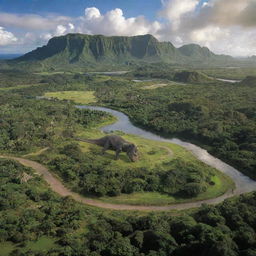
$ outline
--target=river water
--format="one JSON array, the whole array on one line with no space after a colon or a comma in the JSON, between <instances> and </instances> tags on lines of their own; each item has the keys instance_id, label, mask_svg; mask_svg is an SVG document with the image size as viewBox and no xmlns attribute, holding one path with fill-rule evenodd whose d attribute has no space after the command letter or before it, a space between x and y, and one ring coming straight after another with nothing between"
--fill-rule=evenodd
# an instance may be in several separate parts
<instances>
[{"instance_id":1,"label":"river water","mask_svg":"<svg viewBox=\"0 0 256 256\"><path fill-rule=\"evenodd\" d=\"M229 176L235 183L236 187L233 191L229 191L225 194L220 197L213 199L205 200L206 203L218 203L229 197L256 190L256 182L251 179L240 172L234 168L208 153L206 150L199 147L191 143L186 142L179 139L175 138L168 139L145 130L137 127L131 123L128 116L123 113L109 108L94 106L77 106L78 108L85 109L95 110L99 111L103 111L111 114L117 118L117 122L103 127L100 129L104 132L121 131L125 133L137 135L144 138L157 141L173 143L181 146L189 151L198 159L208 165L215 168L225 174Z\"/></svg>"},{"instance_id":2,"label":"river water","mask_svg":"<svg viewBox=\"0 0 256 256\"><path fill-rule=\"evenodd\" d=\"M234 80L226 79L216 78L216 80L217 80L230 83L238 83L242 81L240 80Z\"/></svg>"}]
</instances>

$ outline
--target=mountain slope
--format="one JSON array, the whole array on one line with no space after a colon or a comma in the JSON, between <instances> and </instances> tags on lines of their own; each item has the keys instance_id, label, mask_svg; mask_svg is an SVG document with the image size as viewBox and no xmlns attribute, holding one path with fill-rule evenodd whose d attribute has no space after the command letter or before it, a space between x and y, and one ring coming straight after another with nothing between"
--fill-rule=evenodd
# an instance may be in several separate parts
<instances>
[{"instance_id":1,"label":"mountain slope","mask_svg":"<svg viewBox=\"0 0 256 256\"><path fill-rule=\"evenodd\" d=\"M55 37L49 40L47 45L38 48L10 62L16 64L29 67L33 62L33 67L47 69L59 69L77 67L81 68L103 64L104 65L118 65L137 64L143 62L161 62L173 64L180 64L191 63L199 61L201 63L205 61L209 62L218 60L223 61L223 56L216 55L206 48L202 48L197 45L189 46L185 46L178 49L173 46L170 42L160 42L151 35L145 35L129 37L121 36L116 36L108 37L100 35L68 34L64 36Z\"/></svg>"},{"instance_id":2,"label":"mountain slope","mask_svg":"<svg viewBox=\"0 0 256 256\"><path fill-rule=\"evenodd\" d=\"M152 35L148 35L129 37L107 37L100 35L90 36L92 35L73 34L69 34L65 36L55 37L49 40L48 44L24 55L16 59L18 61L40 61L52 58L61 58L70 63L85 61L87 62L108 61L114 60L123 62L122 61L135 59L139 60L146 59L153 61L160 61L163 59L170 60L180 55L179 51L170 43L159 43ZM169 58L165 58L167 54Z\"/></svg>"},{"instance_id":3,"label":"mountain slope","mask_svg":"<svg viewBox=\"0 0 256 256\"><path fill-rule=\"evenodd\" d=\"M206 47L202 47L196 44L187 44L189 45L185 45L179 48L178 49L182 55L184 55L190 58L191 60L196 61L205 61L203 62L212 61L231 61L234 59L230 56L226 55L217 55L212 52Z\"/></svg>"}]
</instances>

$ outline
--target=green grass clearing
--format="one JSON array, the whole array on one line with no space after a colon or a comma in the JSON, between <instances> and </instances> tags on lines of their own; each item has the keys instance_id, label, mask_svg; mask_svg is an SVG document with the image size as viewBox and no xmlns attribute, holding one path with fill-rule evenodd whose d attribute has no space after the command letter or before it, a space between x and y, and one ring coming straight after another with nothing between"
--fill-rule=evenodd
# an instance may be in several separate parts
<instances>
[{"instance_id":1,"label":"green grass clearing","mask_svg":"<svg viewBox=\"0 0 256 256\"><path fill-rule=\"evenodd\" d=\"M165 80L161 80L157 81L157 80L155 81L144 81L137 83L136 82L136 86L143 90L152 90L165 87L176 85L180 86L181 85L187 85L184 83L173 81Z\"/></svg>"},{"instance_id":2,"label":"green grass clearing","mask_svg":"<svg viewBox=\"0 0 256 256\"><path fill-rule=\"evenodd\" d=\"M61 91L59 92L49 92L44 94L45 97L52 98L56 98L60 100L68 100L73 101L78 104L87 104L97 102L96 98L94 95L94 91Z\"/></svg>"},{"instance_id":3,"label":"green grass clearing","mask_svg":"<svg viewBox=\"0 0 256 256\"><path fill-rule=\"evenodd\" d=\"M56 245L55 243L56 239L49 237L45 236L41 236L37 241L28 241L23 247L19 246L21 244L15 244L11 242L6 242L0 243L0 255L3 256L8 256L12 251L16 249L20 249L23 253L25 253L29 250L30 250L42 253L47 253L50 249L55 247L59 245Z\"/></svg>"},{"instance_id":4,"label":"green grass clearing","mask_svg":"<svg viewBox=\"0 0 256 256\"><path fill-rule=\"evenodd\" d=\"M159 88L164 87L169 85L165 83L158 83L156 84L155 84L147 86L142 87L142 89L145 89L150 90Z\"/></svg>"},{"instance_id":5,"label":"green grass clearing","mask_svg":"<svg viewBox=\"0 0 256 256\"><path fill-rule=\"evenodd\" d=\"M3 256L7 256L15 249L15 245L13 243L9 242L3 242L1 243L0 244L0 255Z\"/></svg>"},{"instance_id":6,"label":"green grass clearing","mask_svg":"<svg viewBox=\"0 0 256 256\"><path fill-rule=\"evenodd\" d=\"M2 87L1 86L0 91L8 91L17 89L21 89L28 88L33 86L37 86L46 85L42 83L38 83L40 84L32 84L24 85L20 85L9 87Z\"/></svg>"},{"instance_id":7,"label":"green grass clearing","mask_svg":"<svg viewBox=\"0 0 256 256\"><path fill-rule=\"evenodd\" d=\"M178 145L164 142L157 142L149 140L134 135L126 134L121 134L125 139L134 143L137 145L140 153L140 157L139 162L131 163L125 153L121 153L119 161L114 160L115 152L110 150L105 153L105 157L111 160L111 168L117 167L132 168L145 167L150 169L156 166L159 166L166 163L166 166L172 159L181 158L189 164L194 163L205 166L205 168L210 168L214 173L212 180L215 184L208 187L207 191L204 192L193 198L183 199L156 192L140 192L129 194L121 194L120 196L112 197L104 197L98 198L102 201L110 203L120 204L143 205L164 205L178 203L189 202L218 197L234 187L233 181L228 177L215 169L208 166L195 158L190 152ZM92 151L100 155L102 149L101 147L84 142L79 142L82 151L86 153ZM105 135L98 130L91 129L90 131L84 131L79 133L79 137L90 138L98 138Z\"/></svg>"},{"instance_id":8,"label":"green grass clearing","mask_svg":"<svg viewBox=\"0 0 256 256\"><path fill-rule=\"evenodd\" d=\"M45 252L54 247L55 245L55 241L54 239L49 237L44 236L35 241L29 241L26 246L25 248L28 249L35 250L43 252Z\"/></svg>"},{"instance_id":9,"label":"green grass clearing","mask_svg":"<svg viewBox=\"0 0 256 256\"><path fill-rule=\"evenodd\" d=\"M158 145L153 141L148 140L132 135L125 134L121 136L128 141L135 143L137 145L139 152L139 161L134 163L129 160L126 154L122 152L118 161L114 160L115 156L115 152L110 150L105 153L105 157L113 161L113 165L117 165L123 167L137 168L138 167L149 167L151 168L159 164L170 161L173 156L173 148L175 151L175 147L172 147L172 145L168 145L164 143L159 143ZM102 148L96 145L93 145L89 143L83 142L79 142L83 152L89 152L92 150L98 154L102 154L101 153ZM78 137L97 138L101 137L106 135L105 134L95 130L91 130L90 132L83 133L79 133Z\"/></svg>"}]
</instances>

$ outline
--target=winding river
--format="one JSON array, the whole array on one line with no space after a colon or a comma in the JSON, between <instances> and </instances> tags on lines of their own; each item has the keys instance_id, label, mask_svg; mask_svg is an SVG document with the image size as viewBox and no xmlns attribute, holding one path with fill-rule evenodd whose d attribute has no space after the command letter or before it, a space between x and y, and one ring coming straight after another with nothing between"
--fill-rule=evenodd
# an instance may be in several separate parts
<instances>
[{"instance_id":1,"label":"winding river","mask_svg":"<svg viewBox=\"0 0 256 256\"><path fill-rule=\"evenodd\" d=\"M256 182L243 174L231 166L225 163L219 159L214 157L205 150L191 143L185 142L181 140L176 138L168 139L160 136L153 133L137 127L132 124L128 116L121 112L107 108L103 107L91 106L77 106L78 108L102 111L109 113L117 118L117 122L113 124L102 127L101 130L105 132L116 131L118 130L127 133L137 135L144 138L157 141L173 143L179 145L188 150L198 159L203 162L212 167L213 167L229 176L234 182L236 186L235 191L229 191L222 196L217 198L208 200L204 200L203 202L208 203L217 203L222 201L226 198L230 197L233 195L238 195L243 193L250 192L256 190Z\"/></svg>"},{"instance_id":2,"label":"winding river","mask_svg":"<svg viewBox=\"0 0 256 256\"><path fill-rule=\"evenodd\" d=\"M112 210L128 210L151 211L181 210L186 209L200 207L203 203L210 204L216 204L221 202L227 198L256 190L256 182L241 173L234 168L209 154L207 151L197 146L175 138L171 139L167 139L144 130L133 125L130 121L127 115L126 115L121 112L107 108L94 106L77 106L78 108L109 112L118 119L116 123L102 127L101 130L105 132L116 131L118 130L123 132L140 136L144 138L157 141L166 142L177 144L187 149L197 158L203 162L215 168L229 176L234 182L236 186L234 191L228 191L221 196L216 198L192 202L175 204L163 206L147 206L139 205L117 204L106 203L101 201L85 197L72 191L63 184L60 179L51 173L46 166L34 161L24 158L4 155L0 155L0 158L12 159L19 162L24 165L33 168L35 172L42 176L46 182L50 185L50 188L61 196L70 196L75 200L86 205L89 205Z\"/></svg>"},{"instance_id":3,"label":"winding river","mask_svg":"<svg viewBox=\"0 0 256 256\"><path fill-rule=\"evenodd\" d=\"M242 81L243 80L232 80L228 79L216 78L216 80L217 80L230 83L238 83Z\"/></svg>"}]
</instances>

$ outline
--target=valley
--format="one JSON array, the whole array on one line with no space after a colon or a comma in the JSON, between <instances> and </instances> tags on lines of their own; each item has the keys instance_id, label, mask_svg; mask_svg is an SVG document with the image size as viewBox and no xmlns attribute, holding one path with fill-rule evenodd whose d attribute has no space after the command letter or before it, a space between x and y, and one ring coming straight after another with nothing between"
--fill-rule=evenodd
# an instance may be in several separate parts
<instances>
[{"instance_id":1,"label":"valley","mask_svg":"<svg viewBox=\"0 0 256 256\"><path fill-rule=\"evenodd\" d=\"M62 256L156 256L179 255L252 256L256 249L255 235L256 185L256 104L256 87L255 68L238 62L229 56L214 54L204 47L189 45L177 48L170 43L163 43L148 35L135 37L111 37L70 34L51 39L48 44L17 59L4 62L0 73L0 255ZM103 155L99 146L80 141L75 138L92 139L99 138L107 134L116 134L137 145L139 152L139 160L132 163L123 151L115 161L115 152L110 150Z\"/></svg>"}]
</instances>

